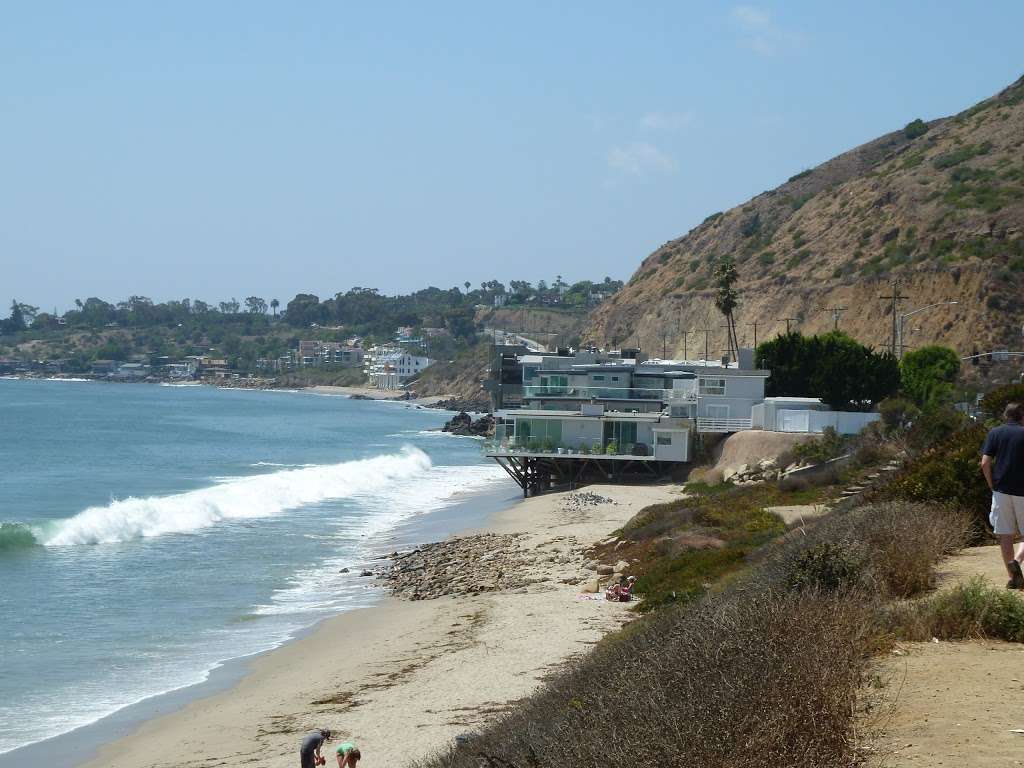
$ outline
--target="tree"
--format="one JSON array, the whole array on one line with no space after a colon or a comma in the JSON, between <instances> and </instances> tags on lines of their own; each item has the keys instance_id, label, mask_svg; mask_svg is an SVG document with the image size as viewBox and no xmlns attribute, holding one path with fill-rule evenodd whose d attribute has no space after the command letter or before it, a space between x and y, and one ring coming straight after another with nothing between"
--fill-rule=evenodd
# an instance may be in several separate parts
<instances>
[{"instance_id":1,"label":"tree","mask_svg":"<svg viewBox=\"0 0 1024 768\"><path fill-rule=\"evenodd\" d=\"M960 369L960 359L955 351L944 346L930 345L905 354L900 364L902 389L905 395L919 407L924 408L936 406L951 399L953 386Z\"/></svg>"},{"instance_id":2,"label":"tree","mask_svg":"<svg viewBox=\"0 0 1024 768\"><path fill-rule=\"evenodd\" d=\"M468 295L471 287L471 283L469 281L465 281L463 285L464 285L465 291Z\"/></svg>"},{"instance_id":3,"label":"tree","mask_svg":"<svg viewBox=\"0 0 1024 768\"><path fill-rule=\"evenodd\" d=\"M25 330L26 326L26 322L22 306L17 300L12 300L11 313L3 328L8 332L13 333Z\"/></svg>"},{"instance_id":4,"label":"tree","mask_svg":"<svg viewBox=\"0 0 1024 768\"><path fill-rule=\"evenodd\" d=\"M265 314L267 310L267 302L261 297L252 296L246 298L245 301L246 311L251 314Z\"/></svg>"},{"instance_id":5,"label":"tree","mask_svg":"<svg viewBox=\"0 0 1024 768\"><path fill-rule=\"evenodd\" d=\"M314 323L321 323L326 315L326 308L321 305L318 296L310 294L298 294L286 305L285 321L289 324L296 327L307 327Z\"/></svg>"},{"instance_id":6,"label":"tree","mask_svg":"<svg viewBox=\"0 0 1024 768\"><path fill-rule=\"evenodd\" d=\"M230 301L218 303L222 314L230 315L239 313L240 304L234 297Z\"/></svg>"},{"instance_id":7,"label":"tree","mask_svg":"<svg viewBox=\"0 0 1024 768\"><path fill-rule=\"evenodd\" d=\"M717 264L714 271L714 277L716 285L715 305L724 316L727 324L729 354L731 359L738 360L738 341L734 313L739 302L738 297L738 292L735 287L738 276L734 260L731 256L724 256Z\"/></svg>"},{"instance_id":8,"label":"tree","mask_svg":"<svg viewBox=\"0 0 1024 768\"><path fill-rule=\"evenodd\" d=\"M280 305L280 303L278 299L275 298L270 301L270 306L273 311L273 315L276 319L277 315L277 310Z\"/></svg>"},{"instance_id":9,"label":"tree","mask_svg":"<svg viewBox=\"0 0 1024 768\"><path fill-rule=\"evenodd\" d=\"M766 396L818 397L835 410L869 410L876 404L897 391L900 384L899 366L894 356L887 352L877 353L841 332L834 331L822 336L805 337L795 332L782 335L757 347L757 366L772 371L766 386Z\"/></svg>"}]
</instances>

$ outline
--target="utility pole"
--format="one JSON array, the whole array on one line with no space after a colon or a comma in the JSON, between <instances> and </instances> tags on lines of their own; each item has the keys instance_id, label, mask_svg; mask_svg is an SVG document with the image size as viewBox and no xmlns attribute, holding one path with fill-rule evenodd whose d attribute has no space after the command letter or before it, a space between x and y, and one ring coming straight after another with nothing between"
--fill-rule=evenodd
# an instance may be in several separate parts
<instances>
[{"instance_id":1,"label":"utility pole","mask_svg":"<svg viewBox=\"0 0 1024 768\"><path fill-rule=\"evenodd\" d=\"M754 336L753 343L755 350L758 345L758 331L759 321L755 321L747 325L752 326Z\"/></svg>"},{"instance_id":2,"label":"utility pole","mask_svg":"<svg viewBox=\"0 0 1024 768\"><path fill-rule=\"evenodd\" d=\"M719 326L727 331L727 343L726 356L731 359L733 352L733 340L732 333L733 329L731 325L727 324ZM738 360L738 342L736 348L737 362Z\"/></svg>"},{"instance_id":3,"label":"utility pole","mask_svg":"<svg viewBox=\"0 0 1024 768\"><path fill-rule=\"evenodd\" d=\"M892 291L891 295L878 297L881 299L891 301L892 320L891 341L891 351L894 357L898 355L899 339L899 327L900 323L899 310L899 304L908 297L901 294L898 279L893 278L892 283Z\"/></svg>"},{"instance_id":4,"label":"utility pole","mask_svg":"<svg viewBox=\"0 0 1024 768\"><path fill-rule=\"evenodd\" d=\"M684 330L686 331L682 331L683 343L683 361L688 360L688 335L691 333L697 333L694 331Z\"/></svg>"},{"instance_id":5,"label":"utility pole","mask_svg":"<svg viewBox=\"0 0 1024 768\"><path fill-rule=\"evenodd\" d=\"M706 327L697 329L697 331L702 331L705 336L705 347L704 360L706 364L708 358L709 352L709 340L710 328Z\"/></svg>"},{"instance_id":6,"label":"utility pole","mask_svg":"<svg viewBox=\"0 0 1024 768\"><path fill-rule=\"evenodd\" d=\"M777 318L776 321L779 322L786 322L786 334L788 335L791 331L791 322L795 323L799 321L799 318L789 317L782 318Z\"/></svg>"},{"instance_id":7,"label":"utility pole","mask_svg":"<svg viewBox=\"0 0 1024 768\"><path fill-rule=\"evenodd\" d=\"M834 324L834 330L838 332L841 313L847 309L846 307L835 306L837 307L822 307L819 311L832 313Z\"/></svg>"}]
</instances>

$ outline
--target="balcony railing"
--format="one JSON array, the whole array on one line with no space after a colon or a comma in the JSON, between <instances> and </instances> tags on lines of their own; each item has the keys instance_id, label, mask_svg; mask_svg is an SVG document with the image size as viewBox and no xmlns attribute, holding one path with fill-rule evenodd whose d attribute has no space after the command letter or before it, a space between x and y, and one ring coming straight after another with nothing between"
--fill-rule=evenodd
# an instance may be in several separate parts
<instances>
[{"instance_id":1,"label":"balcony railing","mask_svg":"<svg viewBox=\"0 0 1024 768\"><path fill-rule=\"evenodd\" d=\"M643 400L678 403L696 402L697 396L695 391L654 388L634 388L558 386L545 386L525 385L523 389L523 399L559 398L563 399L632 400Z\"/></svg>"},{"instance_id":2,"label":"balcony railing","mask_svg":"<svg viewBox=\"0 0 1024 768\"><path fill-rule=\"evenodd\" d=\"M748 430L752 428L752 419L748 418L728 418L706 417L697 417L697 431L707 433L724 433Z\"/></svg>"}]
</instances>

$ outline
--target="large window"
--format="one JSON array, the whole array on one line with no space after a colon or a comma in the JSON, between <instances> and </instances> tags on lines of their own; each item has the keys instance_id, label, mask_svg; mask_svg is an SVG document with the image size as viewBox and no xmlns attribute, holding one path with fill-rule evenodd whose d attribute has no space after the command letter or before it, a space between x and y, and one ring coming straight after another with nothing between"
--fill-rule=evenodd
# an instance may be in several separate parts
<instances>
[{"instance_id":1,"label":"large window","mask_svg":"<svg viewBox=\"0 0 1024 768\"><path fill-rule=\"evenodd\" d=\"M701 377L699 381L699 394L703 396L706 395L726 395L726 379L722 378L709 378Z\"/></svg>"},{"instance_id":2,"label":"large window","mask_svg":"<svg viewBox=\"0 0 1024 768\"><path fill-rule=\"evenodd\" d=\"M607 446L609 442L614 441L616 442L620 451L623 451L627 445L631 445L636 442L637 432L637 427L636 422L604 421L604 445Z\"/></svg>"},{"instance_id":3,"label":"large window","mask_svg":"<svg viewBox=\"0 0 1024 768\"><path fill-rule=\"evenodd\" d=\"M515 423L515 429L516 445L537 450L561 447L562 433L562 422L557 419L517 419Z\"/></svg>"}]
</instances>

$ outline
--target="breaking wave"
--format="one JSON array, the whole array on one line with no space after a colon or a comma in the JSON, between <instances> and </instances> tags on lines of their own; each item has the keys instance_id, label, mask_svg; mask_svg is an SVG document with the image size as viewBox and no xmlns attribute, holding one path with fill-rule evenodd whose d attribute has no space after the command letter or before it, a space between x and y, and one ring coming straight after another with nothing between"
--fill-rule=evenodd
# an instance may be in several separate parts
<instances>
[{"instance_id":1,"label":"breaking wave","mask_svg":"<svg viewBox=\"0 0 1024 768\"><path fill-rule=\"evenodd\" d=\"M29 526L18 523L0 523L0 552L24 549L30 548L38 545L38 542L33 531Z\"/></svg>"},{"instance_id":2,"label":"breaking wave","mask_svg":"<svg viewBox=\"0 0 1024 768\"><path fill-rule=\"evenodd\" d=\"M121 542L176 533L190 533L211 527L221 521L269 517L288 510L328 500L345 498L386 487L397 481L425 473L432 467L430 458L418 448L406 447L399 453L340 463L283 470L260 475L228 479L213 486L170 496L121 499L102 507L91 507L66 520L52 524L40 538L45 546L61 546Z\"/></svg>"}]
</instances>

